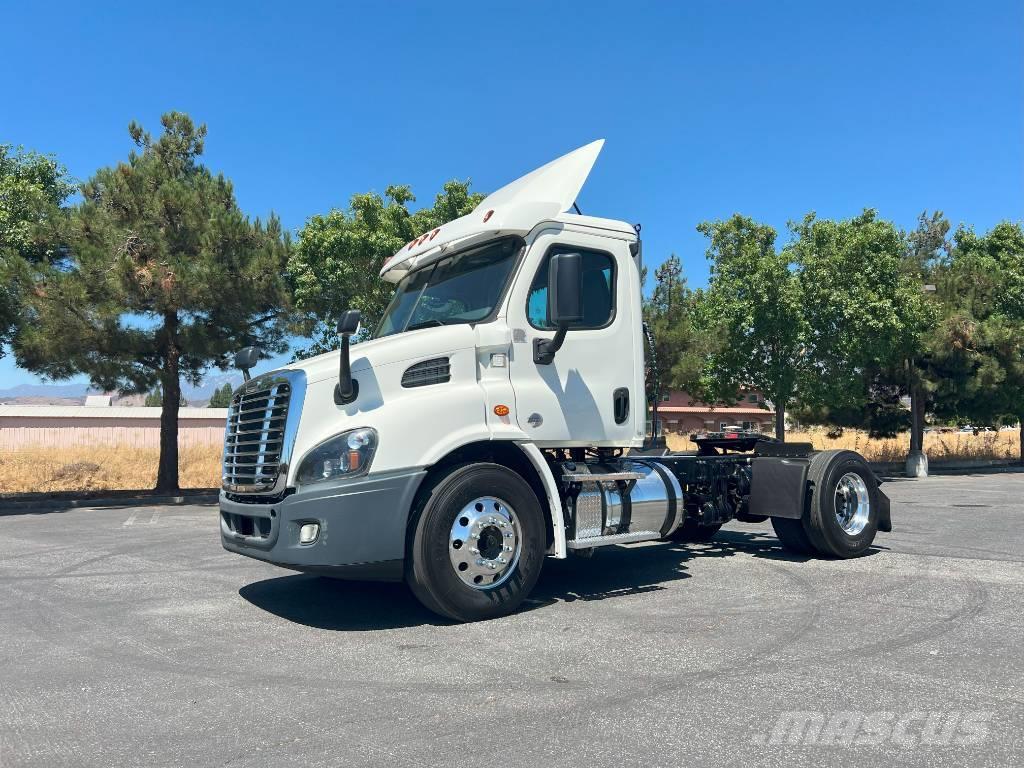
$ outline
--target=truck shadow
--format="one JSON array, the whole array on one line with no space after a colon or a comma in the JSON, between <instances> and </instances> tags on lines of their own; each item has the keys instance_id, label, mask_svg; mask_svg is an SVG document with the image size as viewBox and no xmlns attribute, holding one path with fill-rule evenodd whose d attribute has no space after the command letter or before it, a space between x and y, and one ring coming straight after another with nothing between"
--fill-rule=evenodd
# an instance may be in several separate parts
<instances>
[{"instance_id":1,"label":"truck shadow","mask_svg":"<svg viewBox=\"0 0 1024 768\"><path fill-rule=\"evenodd\" d=\"M443 626L452 623L428 611L413 596L404 583L346 581L305 574L293 574L251 583L239 589L239 595L254 606L291 622L320 629L336 631L368 631L417 626L428 624Z\"/></svg>"},{"instance_id":2,"label":"truck shadow","mask_svg":"<svg viewBox=\"0 0 1024 768\"><path fill-rule=\"evenodd\" d=\"M560 561L548 561L530 600L535 604L545 605L560 601L599 600L663 590L668 582L699 576L699 565L690 573L689 561L711 558L723 558L743 554L756 558L790 562L798 564L814 558L788 553L773 534L724 529L710 542L700 543L658 542L639 547L611 547L597 551L592 558L571 558Z\"/></svg>"},{"instance_id":3,"label":"truck shadow","mask_svg":"<svg viewBox=\"0 0 1024 768\"><path fill-rule=\"evenodd\" d=\"M572 557L566 560L547 560L537 585L521 610L531 611L561 602L606 600L664 590L669 582L700 577L699 563L690 573L689 562L710 558L724 558L739 555L792 563L796 566L813 558L792 554L784 550L773 534L724 529L711 542L696 544L663 542L631 547L607 547L590 558ZM330 631L369 631L426 625L446 626L452 623L424 609L404 584L344 581L303 574L294 574L251 583L239 589L240 596L254 606L291 622ZM864 557L876 555L882 549L874 546Z\"/></svg>"}]
</instances>

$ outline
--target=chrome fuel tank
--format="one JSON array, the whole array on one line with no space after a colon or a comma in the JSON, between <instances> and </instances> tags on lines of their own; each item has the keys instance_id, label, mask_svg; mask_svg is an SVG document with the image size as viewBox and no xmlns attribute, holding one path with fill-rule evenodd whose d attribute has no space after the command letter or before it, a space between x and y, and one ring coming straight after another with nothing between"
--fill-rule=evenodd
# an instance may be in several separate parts
<instances>
[{"instance_id":1,"label":"chrome fuel tank","mask_svg":"<svg viewBox=\"0 0 1024 768\"><path fill-rule=\"evenodd\" d=\"M568 481L567 504L571 524L570 539L583 540L642 533L652 534L649 538L669 535L680 525L684 509L682 488L673 473L656 463L631 459L613 464L593 463L562 464L563 480Z\"/></svg>"}]
</instances>

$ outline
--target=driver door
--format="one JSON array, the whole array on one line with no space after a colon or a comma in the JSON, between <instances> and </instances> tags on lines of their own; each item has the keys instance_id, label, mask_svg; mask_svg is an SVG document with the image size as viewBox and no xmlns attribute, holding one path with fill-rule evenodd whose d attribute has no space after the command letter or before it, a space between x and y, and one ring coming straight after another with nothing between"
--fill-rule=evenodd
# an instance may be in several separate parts
<instances>
[{"instance_id":1,"label":"driver door","mask_svg":"<svg viewBox=\"0 0 1024 768\"><path fill-rule=\"evenodd\" d=\"M627 244L624 240L551 228L538 234L529 248L510 297L508 320L513 339L510 373L516 401L516 415L520 429L541 446L627 446L634 440L638 415L643 425L644 394L633 364L637 358L635 324L639 322L639 305L634 301ZM551 255L561 252L581 254L583 319L570 327L562 346L550 364L541 364L534 361L534 339L552 339L556 331L547 318L548 266Z\"/></svg>"}]
</instances>

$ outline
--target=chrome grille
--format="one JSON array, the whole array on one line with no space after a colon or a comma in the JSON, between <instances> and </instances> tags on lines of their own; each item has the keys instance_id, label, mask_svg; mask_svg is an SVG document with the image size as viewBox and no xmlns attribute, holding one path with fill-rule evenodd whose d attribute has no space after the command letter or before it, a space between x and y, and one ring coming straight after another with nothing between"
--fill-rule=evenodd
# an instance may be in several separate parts
<instances>
[{"instance_id":1,"label":"chrome grille","mask_svg":"<svg viewBox=\"0 0 1024 768\"><path fill-rule=\"evenodd\" d=\"M233 398L228 414L223 459L222 481L224 490L240 493L267 493L282 490L286 479L288 462L304 394L304 373L285 371L275 374L267 374L245 384Z\"/></svg>"}]
</instances>

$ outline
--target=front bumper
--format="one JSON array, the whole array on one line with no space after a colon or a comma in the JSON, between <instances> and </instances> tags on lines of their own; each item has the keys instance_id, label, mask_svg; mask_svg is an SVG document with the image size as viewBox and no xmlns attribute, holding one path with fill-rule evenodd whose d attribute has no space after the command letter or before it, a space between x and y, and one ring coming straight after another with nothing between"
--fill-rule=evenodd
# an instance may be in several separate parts
<instances>
[{"instance_id":1,"label":"front bumper","mask_svg":"<svg viewBox=\"0 0 1024 768\"><path fill-rule=\"evenodd\" d=\"M291 569L341 577L377 580L398 580L402 578L407 525L413 501L426 471L416 470L368 477L322 488L315 487L285 497L277 502L267 503L257 497L248 497L246 502L230 500L222 490L220 496L220 523L222 544L226 550ZM319 534L315 541L305 545L299 542L299 529L307 523L319 524Z\"/></svg>"}]
</instances>

